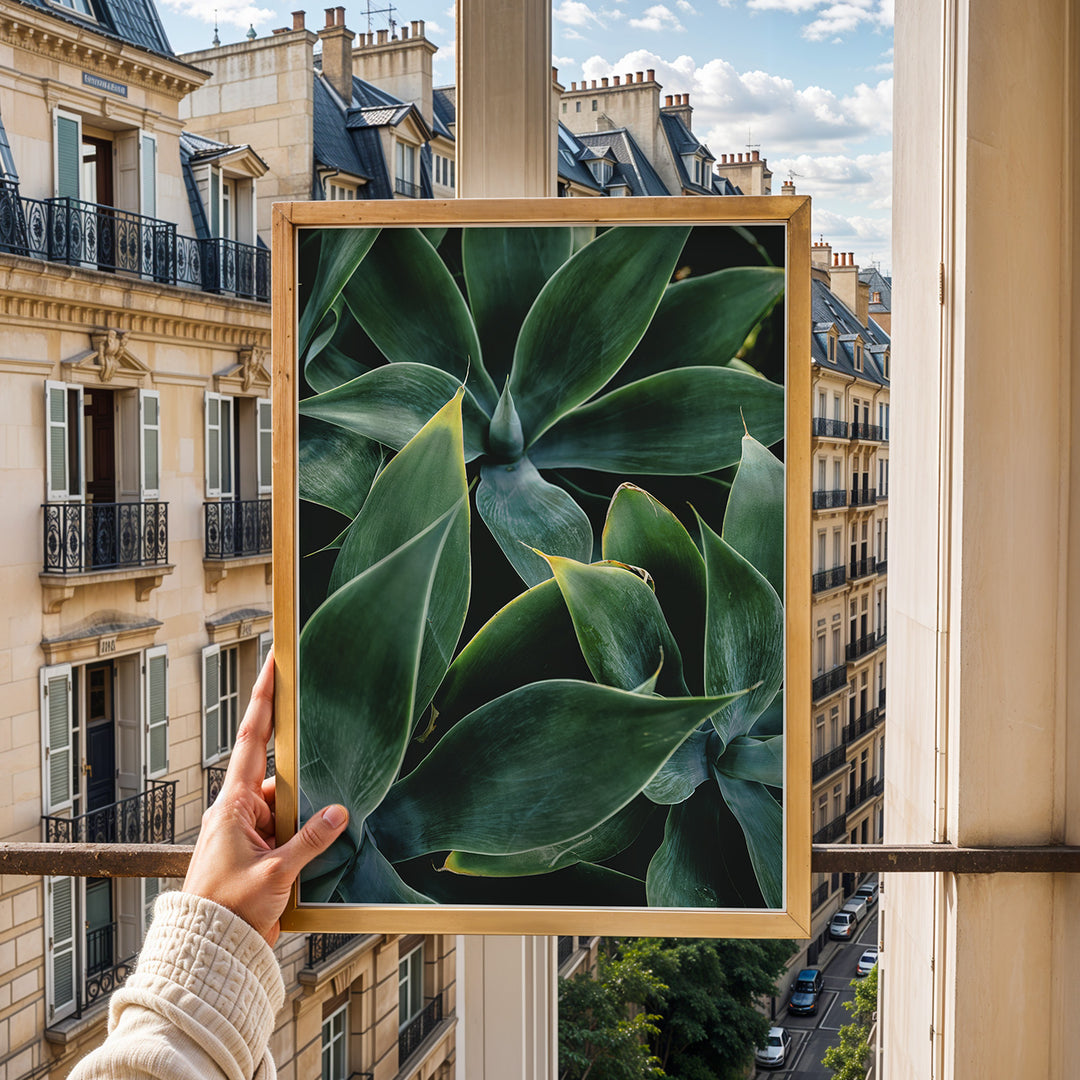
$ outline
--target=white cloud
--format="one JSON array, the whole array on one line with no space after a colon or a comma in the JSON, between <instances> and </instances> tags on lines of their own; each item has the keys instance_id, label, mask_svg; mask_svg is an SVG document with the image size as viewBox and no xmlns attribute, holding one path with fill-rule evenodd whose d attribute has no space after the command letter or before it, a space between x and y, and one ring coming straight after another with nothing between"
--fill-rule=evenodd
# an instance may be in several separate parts
<instances>
[{"instance_id":1,"label":"white cloud","mask_svg":"<svg viewBox=\"0 0 1080 1080\"><path fill-rule=\"evenodd\" d=\"M165 5L168 9L188 17L200 20L207 25L234 26L246 31L250 25L257 28L278 16L274 10L261 8L238 0L165 0Z\"/></svg>"},{"instance_id":2,"label":"white cloud","mask_svg":"<svg viewBox=\"0 0 1080 1080\"><path fill-rule=\"evenodd\" d=\"M552 14L555 20L576 27L584 27L592 23L600 24L602 20L581 0L563 0L558 6L553 8Z\"/></svg>"},{"instance_id":3,"label":"white cloud","mask_svg":"<svg viewBox=\"0 0 1080 1080\"><path fill-rule=\"evenodd\" d=\"M443 34L447 32L446 29L439 24L430 20L426 20L425 25L425 33L429 32L437 34Z\"/></svg>"},{"instance_id":4,"label":"white cloud","mask_svg":"<svg viewBox=\"0 0 1080 1080\"><path fill-rule=\"evenodd\" d=\"M681 31L685 30L675 14L663 4L658 4L650 7L645 10L642 17L630 19L629 24L632 27L652 32L659 32L664 30Z\"/></svg>"},{"instance_id":5,"label":"white cloud","mask_svg":"<svg viewBox=\"0 0 1080 1080\"><path fill-rule=\"evenodd\" d=\"M553 54L552 59L553 65L561 69L578 65L577 64L577 60L572 57L561 57Z\"/></svg>"},{"instance_id":6,"label":"white cloud","mask_svg":"<svg viewBox=\"0 0 1080 1080\"><path fill-rule=\"evenodd\" d=\"M562 34L563 38L569 40L585 40L583 35L571 28L565 28Z\"/></svg>"},{"instance_id":7,"label":"white cloud","mask_svg":"<svg viewBox=\"0 0 1080 1080\"><path fill-rule=\"evenodd\" d=\"M822 41L830 38L837 42L843 41L843 36L865 25L872 29L891 28L894 23L894 0L747 0L747 9L753 12L776 12L794 15L803 15L813 12L816 16L802 28L802 35L810 41Z\"/></svg>"},{"instance_id":8,"label":"white cloud","mask_svg":"<svg viewBox=\"0 0 1080 1080\"><path fill-rule=\"evenodd\" d=\"M752 11L780 11L792 14L799 14L803 12L812 10L821 4L823 0L747 0L747 8Z\"/></svg>"},{"instance_id":9,"label":"white cloud","mask_svg":"<svg viewBox=\"0 0 1080 1080\"><path fill-rule=\"evenodd\" d=\"M687 14L699 14L693 6L688 0L676 0L676 7L681 11Z\"/></svg>"}]
</instances>

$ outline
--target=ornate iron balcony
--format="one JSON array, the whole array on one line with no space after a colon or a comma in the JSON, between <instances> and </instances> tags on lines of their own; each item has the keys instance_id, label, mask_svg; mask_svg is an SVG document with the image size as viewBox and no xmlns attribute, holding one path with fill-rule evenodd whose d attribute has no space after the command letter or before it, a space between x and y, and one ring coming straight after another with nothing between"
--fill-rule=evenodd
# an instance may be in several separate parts
<instances>
[{"instance_id":1,"label":"ornate iron balcony","mask_svg":"<svg viewBox=\"0 0 1080 1080\"><path fill-rule=\"evenodd\" d=\"M812 575L812 591L816 593L844 585L846 581L846 567L842 565L817 572Z\"/></svg>"},{"instance_id":2,"label":"ornate iron balcony","mask_svg":"<svg viewBox=\"0 0 1080 1080\"><path fill-rule=\"evenodd\" d=\"M865 558L857 560L853 560L850 565L850 579L853 580L872 575L876 573L876 559L873 555Z\"/></svg>"},{"instance_id":3,"label":"ornate iron balcony","mask_svg":"<svg viewBox=\"0 0 1080 1080\"><path fill-rule=\"evenodd\" d=\"M846 684L846 664L841 664L818 676L812 681L812 700L816 701L829 695L842 687Z\"/></svg>"},{"instance_id":4,"label":"ornate iron balcony","mask_svg":"<svg viewBox=\"0 0 1080 1080\"><path fill-rule=\"evenodd\" d=\"M422 198L422 193L420 185L411 182L400 178L395 178L395 193L401 195L412 198Z\"/></svg>"},{"instance_id":5,"label":"ornate iron balcony","mask_svg":"<svg viewBox=\"0 0 1080 1080\"><path fill-rule=\"evenodd\" d=\"M308 939L308 967L313 967L327 960L330 956L344 948L355 940L355 935L349 934L309 934Z\"/></svg>"},{"instance_id":6,"label":"ornate iron balcony","mask_svg":"<svg viewBox=\"0 0 1080 1080\"><path fill-rule=\"evenodd\" d=\"M267 499L227 500L204 503L205 559L226 559L270 553L272 540L271 517L271 501Z\"/></svg>"},{"instance_id":7,"label":"ornate iron balcony","mask_svg":"<svg viewBox=\"0 0 1080 1080\"><path fill-rule=\"evenodd\" d=\"M44 572L61 574L162 565L168 563L168 502L125 502L121 503L44 503Z\"/></svg>"},{"instance_id":8,"label":"ornate iron balcony","mask_svg":"<svg viewBox=\"0 0 1080 1080\"><path fill-rule=\"evenodd\" d=\"M270 278L270 253L268 249L220 237L200 239L182 236L177 238L175 282L182 285L189 285L213 293L231 293L238 297L264 301L269 300Z\"/></svg>"},{"instance_id":9,"label":"ornate iron balcony","mask_svg":"<svg viewBox=\"0 0 1080 1080\"><path fill-rule=\"evenodd\" d=\"M851 424L850 431L850 437L852 440L875 441L881 441L882 435L882 430L880 426L856 422Z\"/></svg>"},{"instance_id":10,"label":"ornate iron balcony","mask_svg":"<svg viewBox=\"0 0 1080 1080\"><path fill-rule=\"evenodd\" d=\"M574 936L558 936L558 957L557 962L560 969L574 952Z\"/></svg>"},{"instance_id":11,"label":"ornate iron balcony","mask_svg":"<svg viewBox=\"0 0 1080 1080\"><path fill-rule=\"evenodd\" d=\"M876 564L876 573L880 575L887 573L887 559L877 559Z\"/></svg>"},{"instance_id":12,"label":"ornate iron balcony","mask_svg":"<svg viewBox=\"0 0 1080 1080\"><path fill-rule=\"evenodd\" d=\"M847 438L849 430L848 422L842 420L819 417L813 417L812 422L812 434L816 436L840 438Z\"/></svg>"},{"instance_id":13,"label":"ornate iron balcony","mask_svg":"<svg viewBox=\"0 0 1080 1080\"><path fill-rule=\"evenodd\" d=\"M824 882L812 892L811 903L812 910L815 910L824 904L827 900L832 891L829 882Z\"/></svg>"},{"instance_id":14,"label":"ornate iron balcony","mask_svg":"<svg viewBox=\"0 0 1080 1080\"><path fill-rule=\"evenodd\" d=\"M834 842L846 834L846 814L841 814L815 833L812 842L816 844L825 844Z\"/></svg>"},{"instance_id":15,"label":"ornate iron balcony","mask_svg":"<svg viewBox=\"0 0 1080 1080\"><path fill-rule=\"evenodd\" d=\"M418 1049L427 1037L443 1019L442 1004L442 996L440 994L429 1000L424 1009L413 1018L399 1031L398 1064L399 1070Z\"/></svg>"},{"instance_id":16,"label":"ornate iron balcony","mask_svg":"<svg viewBox=\"0 0 1080 1080\"><path fill-rule=\"evenodd\" d=\"M846 660L850 662L861 657L874 650L877 646L877 636L873 631L860 637L847 645L845 650Z\"/></svg>"},{"instance_id":17,"label":"ornate iron balcony","mask_svg":"<svg viewBox=\"0 0 1080 1080\"><path fill-rule=\"evenodd\" d=\"M880 793L883 789L883 782L871 777L859 785L847 798L847 812L849 813Z\"/></svg>"},{"instance_id":18,"label":"ornate iron balcony","mask_svg":"<svg viewBox=\"0 0 1080 1080\"><path fill-rule=\"evenodd\" d=\"M879 720L879 711L876 707L865 712L858 718L845 725L843 732L843 741L845 745L852 742L876 726Z\"/></svg>"},{"instance_id":19,"label":"ornate iron balcony","mask_svg":"<svg viewBox=\"0 0 1080 1080\"><path fill-rule=\"evenodd\" d=\"M115 955L116 946L119 940L117 923L113 922L86 933L85 972L83 983L76 996L76 1018L81 1017L86 1010L105 998L125 982L127 977L135 970L137 954L118 960Z\"/></svg>"},{"instance_id":20,"label":"ornate iron balcony","mask_svg":"<svg viewBox=\"0 0 1080 1080\"><path fill-rule=\"evenodd\" d=\"M227 770L227 766L209 766L207 770L207 790L206 807L208 808L216 801L224 781ZM267 756L265 779L275 775L276 767L275 757L272 753Z\"/></svg>"},{"instance_id":21,"label":"ornate iron balcony","mask_svg":"<svg viewBox=\"0 0 1080 1080\"><path fill-rule=\"evenodd\" d=\"M877 501L877 493L876 489L864 487L860 489L854 487L851 492L851 497L850 504L853 506L861 506L874 505Z\"/></svg>"},{"instance_id":22,"label":"ornate iron balcony","mask_svg":"<svg viewBox=\"0 0 1080 1080\"><path fill-rule=\"evenodd\" d=\"M812 492L812 509L818 509L841 508L847 505L847 491L842 489Z\"/></svg>"},{"instance_id":23,"label":"ornate iron balcony","mask_svg":"<svg viewBox=\"0 0 1080 1080\"><path fill-rule=\"evenodd\" d=\"M46 843L127 843L132 844L173 843L175 828L176 781L151 780L149 790L75 817L43 816Z\"/></svg>"},{"instance_id":24,"label":"ornate iron balcony","mask_svg":"<svg viewBox=\"0 0 1080 1080\"><path fill-rule=\"evenodd\" d=\"M846 759L846 748L843 744L814 759L812 766L812 780L815 782L832 772L845 763Z\"/></svg>"}]
</instances>

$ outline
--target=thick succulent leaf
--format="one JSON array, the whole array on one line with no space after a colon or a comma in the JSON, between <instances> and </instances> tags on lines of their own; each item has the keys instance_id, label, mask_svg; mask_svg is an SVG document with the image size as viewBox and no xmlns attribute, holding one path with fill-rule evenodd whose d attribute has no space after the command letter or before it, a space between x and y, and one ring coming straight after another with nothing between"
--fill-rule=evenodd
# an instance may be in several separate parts
<instances>
[{"instance_id":1,"label":"thick succulent leaf","mask_svg":"<svg viewBox=\"0 0 1080 1080\"><path fill-rule=\"evenodd\" d=\"M356 852L355 842L348 830L333 842L330 848L316 856L305 865L300 875L301 901L317 903L329 901L338 883L351 863ZM299 820L303 822L309 820L320 807L313 807L303 788L298 788Z\"/></svg>"},{"instance_id":2,"label":"thick succulent leaf","mask_svg":"<svg viewBox=\"0 0 1080 1080\"><path fill-rule=\"evenodd\" d=\"M455 377L428 365L404 362L378 367L349 382L299 402L299 415L314 417L365 436L398 451L454 396L462 384ZM462 400L463 433L466 461L472 460L485 451L488 420L467 389Z\"/></svg>"},{"instance_id":3,"label":"thick succulent leaf","mask_svg":"<svg viewBox=\"0 0 1080 1080\"><path fill-rule=\"evenodd\" d=\"M753 781L779 788L784 787L783 764L783 736L774 736L762 739L741 736L732 740L714 764L717 770L732 778Z\"/></svg>"},{"instance_id":4,"label":"thick succulent leaf","mask_svg":"<svg viewBox=\"0 0 1080 1080\"><path fill-rule=\"evenodd\" d=\"M783 817L781 807L762 783L734 778L718 770L714 773L724 800L736 818L743 832L756 878L767 906L775 908L781 907L783 902Z\"/></svg>"},{"instance_id":5,"label":"thick succulent leaf","mask_svg":"<svg viewBox=\"0 0 1080 1080\"><path fill-rule=\"evenodd\" d=\"M426 629L416 692L416 712L425 709L446 671L465 620L470 588L469 521L465 467L461 447L461 389L388 464L375 481L363 507L346 534L331 576L330 589L337 589L407 541L453 507L458 507L441 557L426 618Z\"/></svg>"},{"instance_id":6,"label":"thick succulent leaf","mask_svg":"<svg viewBox=\"0 0 1080 1080\"><path fill-rule=\"evenodd\" d=\"M582 248L549 279L525 319L516 343L510 385L523 425L527 446L562 415L592 396L620 368L643 335L667 284L690 229L683 227L614 227Z\"/></svg>"},{"instance_id":7,"label":"thick succulent leaf","mask_svg":"<svg viewBox=\"0 0 1080 1080\"><path fill-rule=\"evenodd\" d=\"M311 354L305 365L304 372L306 381L315 392L320 394L351 381L366 372L369 368L341 350L331 342L317 353Z\"/></svg>"},{"instance_id":8,"label":"thick succulent leaf","mask_svg":"<svg viewBox=\"0 0 1080 1080\"><path fill-rule=\"evenodd\" d=\"M526 456L514 463L484 465L481 469L481 480L476 492L476 509L511 564L528 586L532 586L552 576L547 563L531 549L536 548L547 553L588 561L592 554L592 529L587 515L566 491L547 482Z\"/></svg>"},{"instance_id":9,"label":"thick succulent leaf","mask_svg":"<svg viewBox=\"0 0 1080 1080\"><path fill-rule=\"evenodd\" d=\"M435 733L496 697L530 683L553 679L589 679L589 673L576 638L571 618L556 581L550 578L517 596L490 618L455 657L434 699L437 712Z\"/></svg>"},{"instance_id":10,"label":"thick succulent leaf","mask_svg":"<svg viewBox=\"0 0 1080 1080\"><path fill-rule=\"evenodd\" d=\"M686 529L674 514L644 490L631 484L623 484L616 491L609 505L602 538L603 557L646 569L654 581L657 598L680 649L687 684L692 692L700 692L703 687L705 608L705 570L703 558Z\"/></svg>"},{"instance_id":11,"label":"thick succulent leaf","mask_svg":"<svg viewBox=\"0 0 1080 1080\"><path fill-rule=\"evenodd\" d=\"M638 796L619 812L586 833L569 841L510 855L486 855L456 851L450 853L443 868L458 874L486 877L510 877L550 873L579 862L600 863L620 853L635 840L654 810L653 805L642 796Z\"/></svg>"},{"instance_id":12,"label":"thick succulent leaf","mask_svg":"<svg viewBox=\"0 0 1080 1080\"><path fill-rule=\"evenodd\" d=\"M384 451L378 443L348 430L312 417L301 416L299 424L298 470L299 498L325 506L352 518L358 513L382 463Z\"/></svg>"},{"instance_id":13,"label":"thick succulent leaf","mask_svg":"<svg viewBox=\"0 0 1080 1080\"><path fill-rule=\"evenodd\" d=\"M763 443L771 444L783 438L784 414L783 388L769 381L726 368L692 367L659 373L620 388L566 414L531 447L528 453L538 468L584 467L603 471L685 475L708 472L737 463L740 457L744 422Z\"/></svg>"},{"instance_id":14,"label":"thick succulent leaf","mask_svg":"<svg viewBox=\"0 0 1080 1080\"><path fill-rule=\"evenodd\" d=\"M674 750L721 701L715 698L662 699L568 679L528 685L496 699L458 722L411 773L395 784L369 823L381 850L394 862L432 851L459 850L487 854L511 854L575 838L608 818L637 796Z\"/></svg>"},{"instance_id":15,"label":"thick succulent leaf","mask_svg":"<svg viewBox=\"0 0 1080 1080\"><path fill-rule=\"evenodd\" d=\"M509 376L518 334L527 313L546 282L571 255L572 233L570 228L511 228L465 228L462 237L462 259L469 303L480 340L486 367L498 386Z\"/></svg>"},{"instance_id":16,"label":"thick succulent leaf","mask_svg":"<svg viewBox=\"0 0 1080 1080\"><path fill-rule=\"evenodd\" d=\"M782 462L750 435L744 435L742 442L742 452L739 468L731 487L723 525L723 539L766 577L779 596L783 597L784 561L784 517L785 471Z\"/></svg>"},{"instance_id":17,"label":"thick succulent leaf","mask_svg":"<svg viewBox=\"0 0 1080 1080\"><path fill-rule=\"evenodd\" d=\"M321 230L319 254L315 278L307 302L300 313L298 332L298 355L304 356L325 317L342 292L345 285L365 258L379 234L379 228L362 229Z\"/></svg>"},{"instance_id":18,"label":"thick succulent leaf","mask_svg":"<svg viewBox=\"0 0 1080 1080\"><path fill-rule=\"evenodd\" d=\"M772 702L783 680L784 610L776 592L764 577L700 519L707 578L707 608L705 649L706 693L729 693L736 689L753 688L713 717L714 726L726 743L748 733L757 718Z\"/></svg>"},{"instance_id":19,"label":"thick succulent leaf","mask_svg":"<svg viewBox=\"0 0 1080 1080\"><path fill-rule=\"evenodd\" d=\"M647 899L650 907L717 908L758 908L764 904L741 828L722 797L717 783L702 783L690 798L669 809L663 841L650 862L646 878Z\"/></svg>"},{"instance_id":20,"label":"thick succulent leaf","mask_svg":"<svg viewBox=\"0 0 1080 1080\"><path fill-rule=\"evenodd\" d=\"M509 463L516 462L522 455L524 448L522 427L507 382L491 419L488 435L488 444L491 455L495 461Z\"/></svg>"},{"instance_id":21,"label":"thick succulent leaf","mask_svg":"<svg viewBox=\"0 0 1080 1080\"><path fill-rule=\"evenodd\" d=\"M433 248L438 248L448 231L447 227L431 227L429 228L424 228L420 230Z\"/></svg>"},{"instance_id":22,"label":"thick succulent leaf","mask_svg":"<svg viewBox=\"0 0 1080 1080\"><path fill-rule=\"evenodd\" d=\"M399 876L393 866L381 853L370 835L365 835L364 840L352 863L337 885L337 899L344 903L363 904L434 903L430 898L406 884Z\"/></svg>"},{"instance_id":23,"label":"thick succulent leaf","mask_svg":"<svg viewBox=\"0 0 1080 1080\"><path fill-rule=\"evenodd\" d=\"M690 797L699 785L709 778L709 740L717 738L713 732L697 730L680 745L644 790L644 795L654 803L665 805L681 803Z\"/></svg>"},{"instance_id":24,"label":"thick succulent leaf","mask_svg":"<svg viewBox=\"0 0 1080 1080\"><path fill-rule=\"evenodd\" d=\"M784 734L784 694L781 688L767 708L759 716L748 734L761 738Z\"/></svg>"},{"instance_id":25,"label":"thick succulent leaf","mask_svg":"<svg viewBox=\"0 0 1080 1080\"><path fill-rule=\"evenodd\" d=\"M350 812L348 835L355 850L360 844L365 817L380 803L397 775L412 725L414 691L429 599L439 560L460 508L455 508L332 595L311 616L299 637L299 785L310 808L341 802Z\"/></svg>"},{"instance_id":26,"label":"thick succulent leaf","mask_svg":"<svg viewBox=\"0 0 1080 1080\"><path fill-rule=\"evenodd\" d=\"M548 560L571 615L580 647L595 680L602 684L632 691L641 686L659 669L658 685L660 693L667 696L686 695L680 652L655 595L644 579L631 570L615 566L593 565L549 555Z\"/></svg>"},{"instance_id":27,"label":"thick succulent leaf","mask_svg":"<svg viewBox=\"0 0 1080 1080\"><path fill-rule=\"evenodd\" d=\"M623 383L672 368L725 363L735 355L749 334L785 291L783 268L757 267L734 267L680 281L668 286L645 335L617 377L618 382Z\"/></svg>"},{"instance_id":28,"label":"thick succulent leaf","mask_svg":"<svg viewBox=\"0 0 1080 1080\"><path fill-rule=\"evenodd\" d=\"M476 330L462 294L442 259L419 230L411 228L385 228L345 287L344 297L353 315L384 355L392 362L409 361L443 369L460 382L465 382L489 416L499 395L484 367Z\"/></svg>"}]
</instances>

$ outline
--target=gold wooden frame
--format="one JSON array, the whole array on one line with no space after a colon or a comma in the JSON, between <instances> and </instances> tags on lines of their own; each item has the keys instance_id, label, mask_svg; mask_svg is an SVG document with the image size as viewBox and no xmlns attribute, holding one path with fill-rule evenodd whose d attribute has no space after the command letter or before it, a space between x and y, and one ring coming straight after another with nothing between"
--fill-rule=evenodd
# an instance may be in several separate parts
<instances>
[{"instance_id":1,"label":"gold wooden frame","mask_svg":"<svg viewBox=\"0 0 1080 1080\"><path fill-rule=\"evenodd\" d=\"M287 931L356 933L559 934L564 932L617 935L804 938L810 936L811 774L810 747L810 406L810 199L804 196L700 198L430 200L280 203L273 207L273 550L276 729L276 842L285 843L297 829L297 695L296 664L298 593L298 428L295 336L297 325L297 231L304 227L651 224L786 225L786 358L785 671L784 906L778 909L578 908L433 905L300 905L295 885L280 924Z\"/></svg>"}]
</instances>

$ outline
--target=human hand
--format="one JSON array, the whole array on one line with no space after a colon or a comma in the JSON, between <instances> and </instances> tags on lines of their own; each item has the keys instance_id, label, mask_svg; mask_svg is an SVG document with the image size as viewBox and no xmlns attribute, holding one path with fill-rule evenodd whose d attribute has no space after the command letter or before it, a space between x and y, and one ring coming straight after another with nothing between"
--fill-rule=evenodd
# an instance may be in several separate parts
<instances>
[{"instance_id":1,"label":"human hand","mask_svg":"<svg viewBox=\"0 0 1080 1080\"><path fill-rule=\"evenodd\" d=\"M281 848L275 846L275 777L265 778L266 747L273 730L274 663L272 649L252 690L251 699L237 733L236 741L223 785L213 805L206 810L182 891L215 901L244 919L272 946L280 934L280 918L294 881L307 863L327 849L344 830L349 816L345 808L334 804L315 815Z\"/></svg>"}]
</instances>

